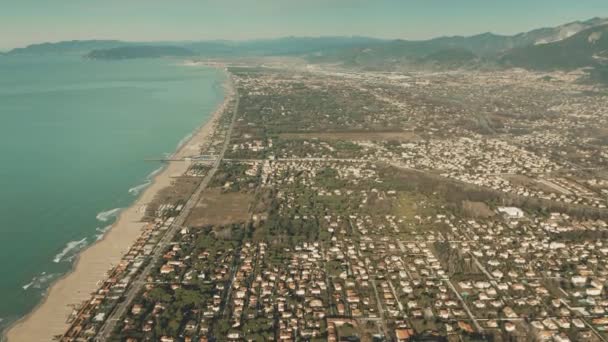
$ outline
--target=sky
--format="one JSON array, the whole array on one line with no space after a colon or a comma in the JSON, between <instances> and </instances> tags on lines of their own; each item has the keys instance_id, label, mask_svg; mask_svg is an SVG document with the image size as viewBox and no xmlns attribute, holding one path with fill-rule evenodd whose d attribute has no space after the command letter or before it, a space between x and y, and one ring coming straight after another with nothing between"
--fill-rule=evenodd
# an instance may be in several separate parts
<instances>
[{"instance_id":1,"label":"sky","mask_svg":"<svg viewBox=\"0 0 608 342\"><path fill-rule=\"evenodd\" d=\"M585 20L596 16L608 17L608 0L0 0L0 49L8 49L38 42L84 39L116 39L134 41L200 40L217 39L241 40L290 36L319 36L354 35L384 38L423 39L446 35L469 35L486 32L501 34L513 34L541 27L554 26L577 20Z\"/></svg>"}]
</instances>

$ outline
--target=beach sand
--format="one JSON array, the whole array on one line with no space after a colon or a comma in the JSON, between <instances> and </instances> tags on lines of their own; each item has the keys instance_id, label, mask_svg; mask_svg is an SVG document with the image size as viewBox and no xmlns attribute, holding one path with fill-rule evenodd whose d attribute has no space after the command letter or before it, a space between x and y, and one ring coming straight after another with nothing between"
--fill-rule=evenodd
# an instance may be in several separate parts
<instances>
[{"instance_id":1,"label":"beach sand","mask_svg":"<svg viewBox=\"0 0 608 342\"><path fill-rule=\"evenodd\" d=\"M52 285L41 303L28 315L18 321L8 329L5 336L9 342L49 342L55 336L64 334L70 325L65 322L72 312L74 305L78 305L84 301L90 299L92 293L96 291L110 269L119 263L121 259L140 235L145 224L141 221L145 213L144 206L152 201L158 192L172 183L172 177L182 175L188 167L186 162L178 161L168 162L166 167L154 178L152 184L146 188L132 206L122 211L117 220L106 234L104 238L83 251L79 256L71 272L67 274ZM199 155L201 145L208 141L212 134L222 113L233 95L227 81L225 100L216 110L205 124L195 132L190 140L186 143L172 156L175 159Z\"/></svg>"}]
</instances>

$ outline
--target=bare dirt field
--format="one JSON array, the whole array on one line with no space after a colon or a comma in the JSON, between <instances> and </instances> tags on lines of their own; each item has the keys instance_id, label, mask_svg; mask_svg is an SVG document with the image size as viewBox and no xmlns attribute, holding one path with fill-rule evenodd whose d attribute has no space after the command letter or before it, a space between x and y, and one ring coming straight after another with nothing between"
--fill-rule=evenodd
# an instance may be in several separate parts
<instances>
[{"instance_id":1,"label":"bare dirt field","mask_svg":"<svg viewBox=\"0 0 608 342\"><path fill-rule=\"evenodd\" d=\"M502 176L506 179L510 181L515 185L520 185L528 187L532 189L538 190L546 192L555 192L555 189L547 185L523 175L510 175L506 176Z\"/></svg>"},{"instance_id":2,"label":"bare dirt field","mask_svg":"<svg viewBox=\"0 0 608 342\"><path fill-rule=\"evenodd\" d=\"M222 193L220 188L214 188L206 191L198 204L192 211L187 221L187 225L197 227L208 225L225 225L233 223L241 223L246 221L249 217L249 209L253 198L251 194L236 192Z\"/></svg>"},{"instance_id":3,"label":"bare dirt field","mask_svg":"<svg viewBox=\"0 0 608 342\"><path fill-rule=\"evenodd\" d=\"M472 217L480 218L484 218L493 217L496 213L490 209L485 203L481 202L467 201L463 201L462 205L464 212L468 215Z\"/></svg>"},{"instance_id":4,"label":"bare dirt field","mask_svg":"<svg viewBox=\"0 0 608 342\"><path fill-rule=\"evenodd\" d=\"M193 193L203 179L195 177L173 177L171 180L171 185L162 189L157 193L152 201L146 207L146 219L150 219L154 217L154 213L160 205L167 203L176 203L180 202L182 203L186 202Z\"/></svg>"}]
</instances>

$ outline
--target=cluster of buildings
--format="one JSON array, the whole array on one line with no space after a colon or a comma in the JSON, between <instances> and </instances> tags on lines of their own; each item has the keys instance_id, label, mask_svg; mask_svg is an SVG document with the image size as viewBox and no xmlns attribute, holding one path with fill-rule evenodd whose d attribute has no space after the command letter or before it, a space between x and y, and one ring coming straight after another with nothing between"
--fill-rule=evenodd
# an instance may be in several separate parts
<instances>
[{"instance_id":1,"label":"cluster of buildings","mask_svg":"<svg viewBox=\"0 0 608 342\"><path fill-rule=\"evenodd\" d=\"M567 178L553 175L566 168L544 157L498 139L485 139L479 136L447 140L433 140L405 143L397 147L392 147L390 152L385 154L382 148L376 154L383 155L391 162L401 167L439 173L443 176L479 186L526 197L532 197L566 203L584 205L606 209L607 199L605 191L592 190L583 183L572 177Z\"/></svg>"},{"instance_id":2,"label":"cluster of buildings","mask_svg":"<svg viewBox=\"0 0 608 342\"><path fill-rule=\"evenodd\" d=\"M166 203L159 206L156 212L156 218L145 225L140 236L116 266L109 271L107 277L89 300L82 303L75 308L68 321L70 327L60 339L62 341L85 341L93 338L107 319L116 306L121 300L127 288L133 285L134 275L141 271L160 240L168 230L176 216L181 210L184 205L175 203Z\"/></svg>"},{"instance_id":3,"label":"cluster of buildings","mask_svg":"<svg viewBox=\"0 0 608 342\"><path fill-rule=\"evenodd\" d=\"M314 68L301 72L258 69L233 70L240 96L238 115L226 157L221 167L216 201L225 193L246 192L252 199L248 211L251 221L184 227L165 248L142 289L121 319L115 337L130 341L342 341L355 340L408 341L422 337L458 341L470 339L529 341L606 341L608 337L608 221L605 214L608 184L602 171L608 152L600 140L602 132L590 128L608 123L604 94L591 86L573 83L575 75L562 73L543 75L523 71L420 74L335 72ZM95 336L96 320L103 321L111 300L119 300L133 275L137 273L181 207L167 204L154 213L158 217L88 305L74 318L73 336ZM538 199L567 208L584 208L590 211L551 211L529 204L508 207L491 201L473 203L482 216L463 209L464 204L425 187L421 179L403 174L404 169L432 175L437 182L447 181L495 191L498 195ZM204 176L209 165L196 161L187 176Z\"/></svg>"}]
</instances>

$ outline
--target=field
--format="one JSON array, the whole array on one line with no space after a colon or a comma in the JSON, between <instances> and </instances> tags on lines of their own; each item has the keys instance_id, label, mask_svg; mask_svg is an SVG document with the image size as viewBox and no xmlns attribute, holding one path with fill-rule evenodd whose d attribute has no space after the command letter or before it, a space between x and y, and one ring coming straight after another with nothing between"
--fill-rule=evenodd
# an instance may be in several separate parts
<instances>
[{"instance_id":1,"label":"field","mask_svg":"<svg viewBox=\"0 0 608 342\"><path fill-rule=\"evenodd\" d=\"M192 212L187 221L188 225L196 227L211 225L226 225L234 223L241 223L247 221L249 217L249 210L252 200L252 195L238 192L222 193L220 189L214 188L206 192Z\"/></svg>"}]
</instances>

